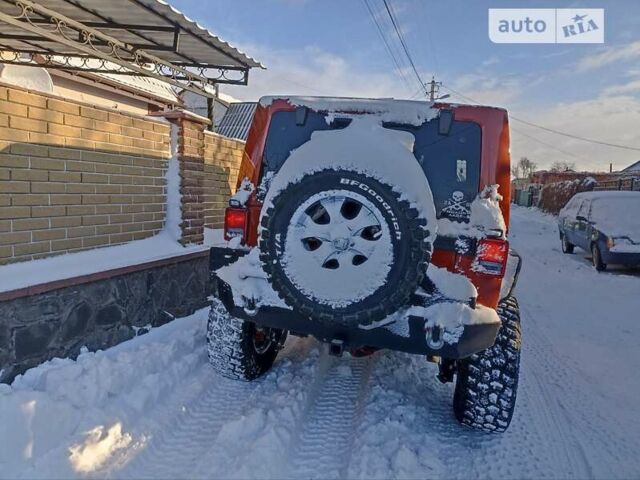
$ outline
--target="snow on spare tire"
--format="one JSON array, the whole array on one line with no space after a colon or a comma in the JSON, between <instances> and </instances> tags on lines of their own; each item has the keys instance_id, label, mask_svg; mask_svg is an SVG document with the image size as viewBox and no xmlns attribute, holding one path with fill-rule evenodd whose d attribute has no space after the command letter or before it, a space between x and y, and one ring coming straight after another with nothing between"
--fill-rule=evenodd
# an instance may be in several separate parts
<instances>
[{"instance_id":1,"label":"snow on spare tire","mask_svg":"<svg viewBox=\"0 0 640 480\"><path fill-rule=\"evenodd\" d=\"M375 117L355 117L346 129L314 132L310 140L294 151L271 182L262 213L260 239L260 258L274 290L294 309L317 320L364 325L378 321L405 305L423 279L430 256L436 228L436 218L432 194L427 180L412 152L414 139L410 133L383 128Z\"/></svg>"}]
</instances>

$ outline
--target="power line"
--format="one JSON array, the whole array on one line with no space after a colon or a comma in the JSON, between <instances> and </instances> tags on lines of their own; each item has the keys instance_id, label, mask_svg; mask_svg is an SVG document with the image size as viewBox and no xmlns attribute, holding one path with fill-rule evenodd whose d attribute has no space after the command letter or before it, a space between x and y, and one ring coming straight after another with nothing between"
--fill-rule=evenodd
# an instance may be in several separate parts
<instances>
[{"instance_id":1,"label":"power line","mask_svg":"<svg viewBox=\"0 0 640 480\"><path fill-rule=\"evenodd\" d=\"M410 100L416 99L418 97L424 95L424 91L421 86L418 90L416 90L414 94L409 97Z\"/></svg>"},{"instance_id":2,"label":"power line","mask_svg":"<svg viewBox=\"0 0 640 480\"><path fill-rule=\"evenodd\" d=\"M635 147L612 143L580 136L546 127L517 117L510 114L509 117L513 120L524 124L533 127L552 133L570 138L575 139L594 144L612 147L634 151L640 151L640 147ZM482 103L455 90L450 87L442 85L443 87L456 95L473 103Z\"/></svg>"},{"instance_id":3,"label":"power line","mask_svg":"<svg viewBox=\"0 0 640 480\"><path fill-rule=\"evenodd\" d=\"M552 149L557 151L565 155L584 161L585 159L579 156L572 153L568 152L553 145L543 141L537 138L515 128L511 127L512 131L518 134L528 138L545 146Z\"/></svg>"},{"instance_id":4,"label":"power line","mask_svg":"<svg viewBox=\"0 0 640 480\"><path fill-rule=\"evenodd\" d=\"M624 145L611 143L599 140L591 139L584 137L560 131L546 127L521 119L511 116L515 120L521 123L543 130L570 138L579 140L590 143L595 144L629 150L636 151L640 151L640 147L635 147Z\"/></svg>"},{"instance_id":5,"label":"power line","mask_svg":"<svg viewBox=\"0 0 640 480\"><path fill-rule=\"evenodd\" d=\"M396 67L396 71L399 76L403 81L407 89L411 90L408 79L405 74L395 54L392 50L388 42L383 29L375 15L375 14L368 1L369 0L363 0L363 4L364 3L373 21L377 28L379 35L383 42L388 53Z\"/></svg>"},{"instance_id":6,"label":"power line","mask_svg":"<svg viewBox=\"0 0 640 480\"><path fill-rule=\"evenodd\" d=\"M422 80L414 62L410 53L407 45L399 27L391 6L387 0L383 0L384 5L387 12L391 20L394 29L399 39L405 54L418 81L421 86L426 94L426 88L425 84Z\"/></svg>"}]
</instances>

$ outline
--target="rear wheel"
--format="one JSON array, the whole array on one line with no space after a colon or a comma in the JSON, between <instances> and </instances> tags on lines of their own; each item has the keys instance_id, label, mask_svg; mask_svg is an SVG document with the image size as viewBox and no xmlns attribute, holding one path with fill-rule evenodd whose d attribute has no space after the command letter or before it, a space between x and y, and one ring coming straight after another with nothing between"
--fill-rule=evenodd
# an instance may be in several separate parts
<instances>
[{"instance_id":1,"label":"rear wheel","mask_svg":"<svg viewBox=\"0 0 640 480\"><path fill-rule=\"evenodd\" d=\"M497 310L502 322L494 346L459 362L457 366L457 374L453 405L455 416L461 424L479 430L498 433L506 431L511 421L515 407L519 375L521 340L519 305L515 297L508 297L498 304Z\"/></svg>"},{"instance_id":2,"label":"rear wheel","mask_svg":"<svg viewBox=\"0 0 640 480\"><path fill-rule=\"evenodd\" d=\"M598 246L594 243L591 248L592 256L592 261L594 266L597 271L602 271L606 270L607 265L603 262L600 250Z\"/></svg>"},{"instance_id":3,"label":"rear wheel","mask_svg":"<svg viewBox=\"0 0 640 480\"><path fill-rule=\"evenodd\" d=\"M286 338L286 332L282 330L273 328L262 328L252 323L231 316L220 300L214 299L208 320L207 337L208 354L210 363L219 374L228 378L250 381L255 379L267 372L272 366L276 357Z\"/></svg>"},{"instance_id":4,"label":"rear wheel","mask_svg":"<svg viewBox=\"0 0 640 480\"><path fill-rule=\"evenodd\" d=\"M562 252L566 254L570 254L574 253L574 245L570 243L567 239L565 234L562 234L561 236Z\"/></svg>"}]
</instances>

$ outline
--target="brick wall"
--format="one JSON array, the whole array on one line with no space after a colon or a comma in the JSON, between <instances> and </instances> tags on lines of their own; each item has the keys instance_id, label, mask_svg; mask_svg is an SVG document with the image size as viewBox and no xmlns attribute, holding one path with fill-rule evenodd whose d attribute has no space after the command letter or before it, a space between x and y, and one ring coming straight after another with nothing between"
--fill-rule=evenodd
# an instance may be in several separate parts
<instances>
[{"instance_id":1,"label":"brick wall","mask_svg":"<svg viewBox=\"0 0 640 480\"><path fill-rule=\"evenodd\" d=\"M181 189L181 209L182 219L181 228L182 232L181 243L185 245L191 243L202 243L204 236L204 206L203 202L204 188L204 133L205 123L185 117L178 119L179 132L178 137L178 154L180 169Z\"/></svg>"},{"instance_id":2,"label":"brick wall","mask_svg":"<svg viewBox=\"0 0 640 480\"><path fill-rule=\"evenodd\" d=\"M210 228L219 228L223 227L224 212L230 196L236 191L236 186L240 165L244 151L245 143L239 140L232 139L206 131L204 139L204 170L205 174L204 183L204 217L205 225Z\"/></svg>"},{"instance_id":3,"label":"brick wall","mask_svg":"<svg viewBox=\"0 0 640 480\"><path fill-rule=\"evenodd\" d=\"M154 235L163 227L165 213L165 170L170 151L169 125L161 121L155 121L26 91L11 87L0 86L0 263L41 257L59 253L121 243Z\"/></svg>"}]
</instances>

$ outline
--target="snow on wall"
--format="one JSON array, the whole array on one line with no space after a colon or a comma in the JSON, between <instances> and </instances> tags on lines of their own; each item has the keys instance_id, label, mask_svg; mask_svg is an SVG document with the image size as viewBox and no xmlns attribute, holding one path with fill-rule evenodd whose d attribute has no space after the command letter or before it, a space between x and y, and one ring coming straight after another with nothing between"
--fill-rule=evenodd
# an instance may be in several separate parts
<instances>
[{"instance_id":1,"label":"snow on wall","mask_svg":"<svg viewBox=\"0 0 640 480\"><path fill-rule=\"evenodd\" d=\"M183 247L165 230L156 235L145 239L132 241L124 244L77 252L34 260L9 264L1 266L0 285L0 292L23 288L44 283L135 265L202 251L208 249L210 245L191 245Z\"/></svg>"},{"instance_id":2,"label":"snow on wall","mask_svg":"<svg viewBox=\"0 0 640 480\"><path fill-rule=\"evenodd\" d=\"M166 209L165 230L170 237L177 241L180 240L182 233L180 226L181 220L181 204L180 181L178 153L178 146L179 126L175 124L171 124L171 132L170 136L171 146L171 156L167 163L166 178L166 199L167 205Z\"/></svg>"}]
</instances>

